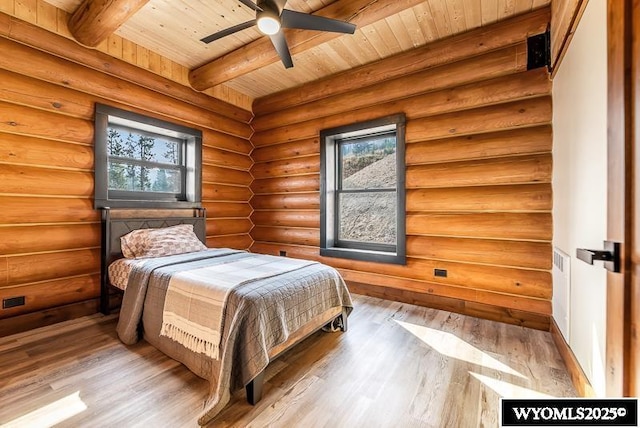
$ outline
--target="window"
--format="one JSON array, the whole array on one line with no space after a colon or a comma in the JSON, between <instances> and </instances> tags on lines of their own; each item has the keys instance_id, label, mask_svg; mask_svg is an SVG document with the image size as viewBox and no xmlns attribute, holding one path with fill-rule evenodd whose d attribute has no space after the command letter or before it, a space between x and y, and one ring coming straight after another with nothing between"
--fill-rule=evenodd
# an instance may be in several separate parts
<instances>
[{"instance_id":1,"label":"window","mask_svg":"<svg viewBox=\"0 0 640 428\"><path fill-rule=\"evenodd\" d=\"M405 264L405 186L404 139L405 115L399 114L377 120L321 131L321 244L320 255L401 264Z\"/></svg>"},{"instance_id":2,"label":"window","mask_svg":"<svg viewBox=\"0 0 640 428\"><path fill-rule=\"evenodd\" d=\"M201 157L202 135L200 131L104 105L96 104L95 140L95 207L165 207L170 208L199 207L201 200Z\"/></svg>"}]
</instances>

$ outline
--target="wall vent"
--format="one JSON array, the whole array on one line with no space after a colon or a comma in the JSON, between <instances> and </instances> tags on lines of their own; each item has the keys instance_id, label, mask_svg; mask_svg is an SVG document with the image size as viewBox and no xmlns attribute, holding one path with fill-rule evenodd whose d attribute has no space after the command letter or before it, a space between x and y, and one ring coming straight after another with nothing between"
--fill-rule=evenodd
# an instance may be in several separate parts
<instances>
[{"instance_id":1,"label":"wall vent","mask_svg":"<svg viewBox=\"0 0 640 428\"><path fill-rule=\"evenodd\" d=\"M566 341L569 342L570 329L569 329L570 299L570 265L571 261L570 256L565 253L556 247L553 248L553 266L552 270L553 290L553 299L552 303L553 311L553 316L558 326Z\"/></svg>"}]
</instances>

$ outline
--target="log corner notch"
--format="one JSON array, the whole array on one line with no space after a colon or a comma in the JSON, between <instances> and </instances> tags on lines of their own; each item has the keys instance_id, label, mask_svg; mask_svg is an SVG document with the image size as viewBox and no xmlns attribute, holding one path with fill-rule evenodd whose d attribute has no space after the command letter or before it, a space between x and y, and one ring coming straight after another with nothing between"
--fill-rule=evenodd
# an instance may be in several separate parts
<instances>
[{"instance_id":1,"label":"log corner notch","mask_svg":"<svg viewBox=\"0 0 640 428\"><path fill-rule=\"evenodd\" d=\"M84 0L70 17L68 22L68 26L71 33L78 42L86 46L95 47L113 33L150 0Z\"/></svg>"},{"instance_id":2,"label":"log corner notch","mask_svg":"<svg viewBox=\"0 0 640 428\"><path fill-rule=\"evenodd\" d=\"M200 92L269 65L280 60L273 48L269 39L264 36L244 46L190 71L189 80L192 87ZM423 2L425 0L395 0L390 2L374 0L338 0L312 14L329 18L348 21L360 28L401 12ZM308 50L343 35L339 33L323 32L307 30L290 30L287 34L289 47L292 55Z\"/></svg>"}]
</instances>

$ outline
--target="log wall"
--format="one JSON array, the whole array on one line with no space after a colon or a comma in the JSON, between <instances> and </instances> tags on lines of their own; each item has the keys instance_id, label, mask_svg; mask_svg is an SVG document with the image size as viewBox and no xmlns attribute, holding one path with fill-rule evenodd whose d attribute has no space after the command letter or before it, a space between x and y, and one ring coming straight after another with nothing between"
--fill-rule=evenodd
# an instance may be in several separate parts
<instances>
[{"instance_id":1,"label":"log wall","mask_svg":"<svg viewBox=\"0 0 640 428\"><path fill-rule=\"evenodd\" d=\"M316 259L338 268L356 292L433 306L502 321L547 329L551 312L551 240L552 236L551 201L551 82L546 68L527 71L526 37L544 32L550 20L549 8L438 42L298 88L257 100L254 104L253 167L252 232L254 252L276 254L285 250L289 256ZM406 146L407 266L389 265L319 256L319 182L320 160L319 132L323 129L405 112L407 119ZM447 269L448 277L434 277L434 269Z\"/></svg>"},{"instance_id":2,"label":"log wall","mask_svg":"<svg viewBox=\"0 0 640 428\"><path fill-rule=\"evenodd\" d=\"M149 71L155 74L184 86L191 88L188 77L189 69L161 55L116 34L111 34L102 42L96 46L96 52L104 53L103 61L110 62L113 57L135 66ZM0 12L13 16L26 23L30 23L71 40L75 40L68 28L69 14L64 10L58 8L44 0L0 0ZM204 91L207 94L249 111L253 100L247 95L234 90L226 85L222 84Z\"/></svg>"},{"instance_id":3,"label":"log wall","mask_svg":"<svg viewBox=\"0 0 640 428\"><path fill-rule=\"evenodd\" d=\"M99 293L100 243L99 212L93 209L94 181L93 169L94 107L96 102L110 105L203 130L203 205L207 210L207 244L247 249L251 246L251 176L250 112L182 87L168 85L162 90L151 86L159 79L149 72L130 66L112 58L108 64L116 72L108 73L101 69L100 54L35 26L0 13L0 82L0 233L0 299L25 295L26 305L0 311L4 334L23 328L30 328L96 311ZM65 45L65 56L51 50ZM83 65L77 59L86 57L88 62Z\"/></svg>"}]
</instances>

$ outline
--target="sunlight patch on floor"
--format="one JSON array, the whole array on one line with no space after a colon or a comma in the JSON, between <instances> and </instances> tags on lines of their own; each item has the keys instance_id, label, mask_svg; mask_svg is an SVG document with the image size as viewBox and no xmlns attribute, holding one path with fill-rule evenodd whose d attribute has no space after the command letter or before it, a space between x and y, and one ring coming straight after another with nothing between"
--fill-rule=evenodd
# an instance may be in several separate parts
<instances>
[{"instance_id":1,"label":"sunlight patch on floor","mask_svg":"<svg viewBox=\"0 0 640 428\"><path fill-rule=\"evenodd\" d=\"M516 376L526 379L526 377L510 367L470 344L450 333L443 332L439 330L411 323L396 320L394 321L441 354L454 358Z\"/></svg>"},{"instance_id":2,"label":"sunlight patch on floor","mask_svg":"<svg viewBox=\"0 0 640 428\"><path fill-rule=\"evenodd\" d=\"M512 383L500 380L487 376L472 372L468 373L503 398L524 398L541 399L554 398L553 396L546 394L524 387L513 384Z\"/></svg>"},{"instance_id":3,"label":"sunlight patch on floor","mask_svg":"<svg viewBox=\"0 0 640 428\"><path fill-rule=\"evenodd\" d=\"M86 410L86 405L79 396L79 391L78 391L61 399L33 411L9 422L0 426L2 428L46 427L51 427L64 421Z\"/></svg>"}]
</instances>

